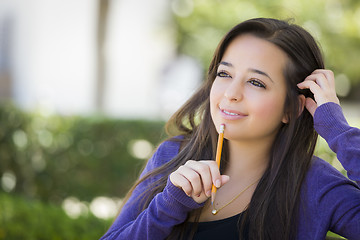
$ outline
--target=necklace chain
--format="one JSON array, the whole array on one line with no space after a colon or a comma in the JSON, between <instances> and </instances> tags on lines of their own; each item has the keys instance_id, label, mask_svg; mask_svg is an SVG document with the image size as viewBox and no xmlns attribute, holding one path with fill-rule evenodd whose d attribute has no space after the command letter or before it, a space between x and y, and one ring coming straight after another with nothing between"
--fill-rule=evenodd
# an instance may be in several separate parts
<instances>
[{"instance_id":1,"label":"necklace chain","mask_svg":"<svg viewBox=\"0 0 360 240\"><path fill-rule=\"evenodd\" d=\"M232 199L229 202L222 206L218 209L215 208L215 202L213 206L212 214L215 215L221 210L230 204L241 195L248 189L252 186L259 181L259 179L257 180L248 186L239 193Z\"/></svg>"}]
</instances>

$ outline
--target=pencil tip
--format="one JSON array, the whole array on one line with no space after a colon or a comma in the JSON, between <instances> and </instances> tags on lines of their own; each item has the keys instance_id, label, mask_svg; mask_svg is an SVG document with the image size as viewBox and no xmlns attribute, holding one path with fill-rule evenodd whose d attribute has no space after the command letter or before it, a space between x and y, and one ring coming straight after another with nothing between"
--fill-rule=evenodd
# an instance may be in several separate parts
<instances>
[{"instance_id":1,"label":"pencil tip","mask_svg":"<svg viewBox=\"0 0 360 240\"><path fill-rule=\"evenodd\" d=\"M213 205L215 198L215 194L213 191L211 194L211 205Z\"/></svg>"}]
</instances>

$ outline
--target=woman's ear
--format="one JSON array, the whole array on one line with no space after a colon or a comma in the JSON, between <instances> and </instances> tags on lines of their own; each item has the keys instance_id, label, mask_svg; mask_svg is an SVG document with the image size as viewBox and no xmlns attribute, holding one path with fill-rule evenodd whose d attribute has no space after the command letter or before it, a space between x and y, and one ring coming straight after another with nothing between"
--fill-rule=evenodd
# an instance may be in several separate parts
<instances>
[{"instance_id":1,"label":"woman's ear","mask_svg":"<svg viewBox=\"0 0 360 240\"><path fill-rule=\"evenodd\" d=\"M287 124L289 121L289 114L288 113L284 113L284 115L282 119L282 123Z\"/></svg>"},{"instance_id":2,"label":"woman's ear","mask_svg":"<svg viewBox=\"0 0 360 240\"><path fill-rule=\"evenodd\" d=\"M301 115L304 109L306 100L305 96L302 94L301 93L298 97L299 105L298 114L298 118ZM286 124L289 122L289 118L288 113L285 113L282 120L283 123Z\"/></svg>"},{"instance_id":3,"label":"woman's ear","mask_svg":"<svg viewBox=\"0 0 360 240\"><path fill-rule=\"evenodd\" d=\"M298 97L299 102L298 117L301 115L304 110L305 105L306 101L306 97L302 94L301 93Z\"/></svg>"}]
</instances>

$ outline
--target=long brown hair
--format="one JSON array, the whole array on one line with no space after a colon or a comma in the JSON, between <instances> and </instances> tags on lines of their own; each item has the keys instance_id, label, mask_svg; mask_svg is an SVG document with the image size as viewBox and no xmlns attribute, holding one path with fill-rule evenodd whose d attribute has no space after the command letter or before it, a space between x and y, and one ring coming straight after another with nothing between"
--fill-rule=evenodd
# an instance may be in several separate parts
<instances>
[{"instance_id":1,"label":"long brown hair","mask_svg":"<svg viewBox=\"0 0 360 240\"><path fill-rule=\"evenodd\" d=\"M285 111L288 117L288 123L282 125L271 148L269 165L261 179L243 216L239 226L241 238L245 223L248 227L249 239L263 240L268 239L295 239L297 228L297 220L299 209L301 187L312 158L318 134L314 131L312 115L305 109L299 116L300 102L298 96L303 93L306 97L313 97L308 89L304 91L297 89L296 84L302 81L316 69L324 68L322 54L313 37L305 29L286 21L264 18L258 18L245 21L237 25L226 34L219 44L215 52L207 74L207 79L202 86L169 120L166 127L170 131L175 130L176 134L181 134L183 138L178 139L171 138L170 141L180 141L181 149L177 155L169 162L146 174L134 184L133 189L141 182L154 176L160 176L142 197L143 201L138 211L145 210L153 197L164 189L169 174L189 160L213 159L217 137L217 133L210 115L210 105L209 96L211 87L216 75L218 66L226 49L233 39L243 34L250 34L273 43L286 53L289 60L284 70L287 88L287 93L285 103ZM168 239L178 239L183 234L187 220L183 223L175 227ZM228 145L225 139L221 171L226 168L226 164L228 157ZM199 210L192 213L197 222L200 214ZM131 189L127 196L131 195Z\"/></svg>"}]
</instances>

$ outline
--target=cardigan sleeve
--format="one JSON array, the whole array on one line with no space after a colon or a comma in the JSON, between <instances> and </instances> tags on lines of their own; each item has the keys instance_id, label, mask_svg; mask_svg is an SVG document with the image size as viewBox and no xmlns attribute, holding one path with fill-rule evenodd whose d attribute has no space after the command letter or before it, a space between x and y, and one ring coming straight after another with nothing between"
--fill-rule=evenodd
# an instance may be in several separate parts
<instances>
[{"instance_id":1,"label":"cardigan sleeve","mask_svg":"<svg viewBox=\"0 0 360 240\"><path fill-rule=\"evenodd\" d=\"M139 239L143 240L148 239L165 239L170 233L174 226L181 223L186 220L188 212L202 206L186 195L181 189L174 186L168 178L167 183L163 191L154 196L149 205L145 210L139 213L139 204L141 200L141 195L150 185L154 178L150 178L137 185L129 199L123 207L122 210L110 228L101 240ZM148 162L141 176L172 159L178 152L179 146L178 142L167 141L162 143Z\"/></svg>"},{"instance_id":2,"label":"cardigan sleeve","mask_svg":"<svg viewBox=\"0 0 360 240\"><path fill-rule=\"evenodd\" d=\"M327 142L329 146L337 155L337 157L347 172L349 178L355 182L350 181L339 173L334 169L332 170L328 167L318 168L318 173L316 177L317 192L315 193L316 197L317 213L317 220L320 225L320 221L324 222L328 225L328 229L349 239L360 239L360 193L359 186L354 182L360 183L360 130L354 127L349 126L343 114L340 105L333 103L327 103L322 105L316 110L314 118L315 129Z\"/></svg>"},{"instance_id":3,"label":"cardigan sleeve","mask_svg":"<svg viewBox=\"0 0 360 240\"><path fill-rule=\"evenodd\" d=\"M349 178L359 184L360 182L360 129L353 127L349 126L343 114L341 107L337 104L330 102L320 106L315 112L314 119L315 130L326 140L329 146L337 155L338 160L340 161L344 168L347 172Z\"/></svg>"}]
</instances>

